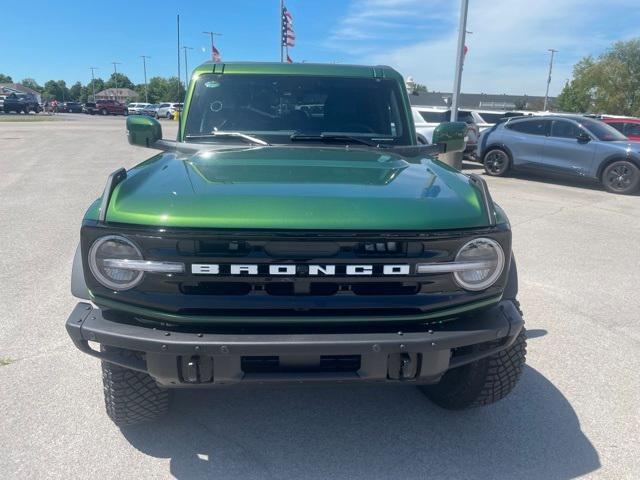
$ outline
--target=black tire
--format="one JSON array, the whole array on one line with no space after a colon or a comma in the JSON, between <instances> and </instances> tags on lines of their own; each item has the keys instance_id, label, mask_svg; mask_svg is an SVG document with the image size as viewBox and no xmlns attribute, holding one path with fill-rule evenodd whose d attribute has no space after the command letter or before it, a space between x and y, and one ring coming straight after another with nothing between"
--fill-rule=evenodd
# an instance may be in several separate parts
<instances>
[{"instance_id":1,"label":"black tire","mask_svg":"<svg viewBox=\"0 0 640 480\"><path fill-rule=\"evenodd\" d=\"M484 154L482 161L486 174L493 176L505 176L511 167L511 158L507 152L499 148L492 148Z\"/></svg>"},{"instance_id":2,"label":"black tire","mask_svg":"<svg viewBox=\"0 0 640 480\"><path fill-rule=\"evenodd\" d=\"M169 411L170 391L159 387L153 378L147 374L102 361L102 373L105 404L107 414L116 425L120 427L153 421L163 416ZM122 351L124 355L136 356L133 352Z\"/></svg>"},{"instance_id":3,"label":"black tire","mask_svg":"<svg viewBox=\"0 0 640 480\"><path fill-rule=\"evenodd\" d=\"M602 184L608 192L622 194L630 194L636 191L640 183L640 170L633 162L626 160L617 160L608 165L603 171L601 177Z\"/></svg>"},{"instance_id":4,"label":"black tire","mask_svg":"<svg viewBox=\"0 0 640 480\"><path fill-rule=\"evenodd\" d=\"M171 113L168 111L165 116L167 120L168 119L171 119L172 117Z\"/></svg>"},{"instance_id":5,"label":"black tire","mask_svg":"<svg viewBox=\"0 0 640 480\"><path fill-rule=\"evenodd\" d=\"M526 332L524 328L510 347L495 354L477 361L448 371L442 378L438 384L420 387L427 397L438 406L451 410L459 410L489 405L503 398L511 392L516 385L521 375L526 358ZM495 342L483 345L481 349L489 349L495 346Z\"/></svg>"}]
</instances>

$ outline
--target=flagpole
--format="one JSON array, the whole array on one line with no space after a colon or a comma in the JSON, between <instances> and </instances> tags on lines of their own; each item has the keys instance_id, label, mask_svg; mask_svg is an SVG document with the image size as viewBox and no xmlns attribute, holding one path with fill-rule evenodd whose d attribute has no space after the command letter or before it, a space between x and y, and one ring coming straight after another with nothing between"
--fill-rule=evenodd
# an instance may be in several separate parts
<instances>
[{"instance_id":1,"label":"flagpole","mask_svg":"<svg viewBox=\"0 0 640 480\"><path fill-rule=\"evenodd\" d=\"M177 16L177 55L178 77L178 98L180 93L181 77L181 71L180 54L181 56L180 49L180 22L179 13Z\"/></svg>"},{"instance_id":2,"label":"flagpole","mask_svg":"<svg viewBox=\"0 0 640 480\"><path fill-rule=\"evenodd\" d=\"M284 4L284 0L280 0L280 37L280 60L282 64L284 61L284 57L283 36L283 16Z\"/></svg>"}]
</instances>

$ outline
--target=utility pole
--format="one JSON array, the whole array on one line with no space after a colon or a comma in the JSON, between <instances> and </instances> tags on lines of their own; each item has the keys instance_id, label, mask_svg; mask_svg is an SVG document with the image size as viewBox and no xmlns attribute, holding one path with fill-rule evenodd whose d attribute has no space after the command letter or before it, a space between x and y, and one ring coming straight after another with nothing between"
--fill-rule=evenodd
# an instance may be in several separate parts
<instances>
[{"instance_id":1,"label":"utility pole","mask_svg":"<svg viewBox=\"0 0 640 480\"><path fill-rule=\"evenodd\" d=\"M96 101L95 96L95 78L94 71L100 68L98 67L89 67L90 71L91 69L92 79L92 90L93 102L95 102Z\"/></svg>"},{"instance_id":2,"label":"utility pole","mask_svg":"<svg viewBox=\"0 0 640 480\"><path fill-rule=\"evenodd\" d=\"M465 50L465 43L467 30L466 29L468 9L468 0L461 0L460 18L458 34L457 53L454 81L454 86L452 95L451 114L450 121L455 122L457 119L459 100L461 85L461 81Z\"/></svg>"},{"instance_id":3,"label":"utility pole","mask_svg":"<svg viewBox=\"0 0 640 480\"><path fill-rule=\"evenodd\" d=\"M143 59L144 80L145 98L145 102L148 103L148 97L147 82L146 63L146 59L150 59L151 57L144 55L139 56Z\"/></svg>"},{"instance_id":4,"label":"utility pole","mask_svg":"<svg viewBox=\"0 0 640 480\"><path fill-rule=\"evenodd\" d=\"M558 50L552 49L552 48L547 50L551 52L548 77L545 96L543 110L547 112L548 102L548 97L550 84L551 80L553 63L554 58L554 54L558 52Z\"/></svg>"},{"instance_id":5,"label":"utility pole","mask_svg":"<svg viewBox=\"0 0 640 480\"><path fill-rule=\"evenodd\" d=\"M211 52L212 60L215 61L214 54L214 36L223 36L221 35L223 34L210 31L204 31L203 34L208 35L210 36L210 40Z\"/></svg>"},{"instance_id":6,"label":"utility pole","mask_svg":"<svg viewBox=\"0 0 640 480\"><path fill-rule=\"evenodd\" d=\"M187 50L193 50L193 47L183 46L184 53L185 71L185 92L188 87L189 83L188 78L189 78L188 63L187 54Z\"/></svg>"},{"instance_id":7,"label":"utility pole","mask_svg":"<svg viewBox=\"0 0 640 480\"><path fill-rule=\"evenodd\" d=\"M110 63L112 63L114 67L114 77L115 87L116 91L114 96L116 101L118 100L117 95L118 95L117 88L118 90L117 73L117 65L122 63L114 61Z\"/></svg>"}]
</instances>

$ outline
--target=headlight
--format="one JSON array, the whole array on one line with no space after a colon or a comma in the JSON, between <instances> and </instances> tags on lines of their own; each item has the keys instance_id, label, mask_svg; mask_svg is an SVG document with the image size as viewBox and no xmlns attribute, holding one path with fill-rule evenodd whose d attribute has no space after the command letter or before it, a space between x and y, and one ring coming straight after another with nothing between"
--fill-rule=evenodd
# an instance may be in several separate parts
<instances>
[{"instance_id":1,"label":"headlight","mask_svg":"<svg viewBox=\"0 0 640 480\"><path fill-rule=\"evenodd\" d=\"M145 272L171 274L184 272L184 264L179 262L168 262L144 260L142 254L136 245L125 237L114 235L109 235L96 240L91 247L89 253L89 264L91 272L100 283L108 288L115 290L125 290L133 288L141 282Z\"/></svg>"},{"instance_id":2,"label":"headlight","mask_svg":"<svg viewBox=\"0 0 640 480\"><path fill-rule=\"evenodd\" d=\"M494 240L487 238L478 238L468 242L459 249L454 262L462 266L466 264L466 268L454 272L454 277L457 283L464 289L474 291L483 290L491 286L500 276L503 270L505 262L505 258L504 253L499 243Z\"/></svg>"},{"instance_id":3,"label":"headlight","mask_svg":"<svg viewBox=\"0 0 640 480\"><path fill-rule=\"evenodd\" d=\"M142 281L143 271L120 268L115 268L110 265L112 260L129 260L138 261L143 260L143 256L137 246L124 237L113 235L98 238L91 247L89 254L89 263L90 269L95 278L102 284L107 287L116 290L126 290L134 287Z\"/></svg>"}]
</instances>

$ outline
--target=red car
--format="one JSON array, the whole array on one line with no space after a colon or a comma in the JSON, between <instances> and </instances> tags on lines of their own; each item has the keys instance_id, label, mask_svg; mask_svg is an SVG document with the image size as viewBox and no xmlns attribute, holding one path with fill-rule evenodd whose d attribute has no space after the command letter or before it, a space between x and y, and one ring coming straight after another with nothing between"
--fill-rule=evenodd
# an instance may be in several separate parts
<instances>
[{"instance_id":1,"label":"red car","mask_svg":"<svg viewBox=\"0 0 640 480\"><path fill-rule=\"evenodd\" d=\"M89 102L85 103L84 112L92 115L96 114L105 115L128 115L128 110L125 105L114 100L98 100L95 102Z\"/></svg>"},{"instance_id":2,"label":"red car","mask_svg":"<svg viewBox=\"0 0 640 480\"><path fill-rule=\"evenodd\" d=\"M623 134L633 141L640 141L640 118L626 117L604 117L600 120L615 128Z\"/></svg>"}]
</instances>

